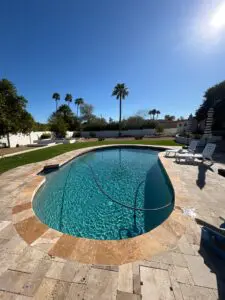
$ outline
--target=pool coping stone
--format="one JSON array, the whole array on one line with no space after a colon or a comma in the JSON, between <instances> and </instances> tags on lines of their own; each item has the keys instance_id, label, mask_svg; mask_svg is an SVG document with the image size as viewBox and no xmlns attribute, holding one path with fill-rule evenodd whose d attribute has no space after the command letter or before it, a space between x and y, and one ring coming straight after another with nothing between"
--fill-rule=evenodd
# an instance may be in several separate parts
<instances>
[{"instance_id":1,"label":"pool coping stone","mask_svg":"<svg viewBox=\"0 0 225 300\"><path fill-rule=\"evenodd\" d=\"M77 237L62 233L49 227L41 222L35 214L32 208L32 202L35 195L38 190L45 181L45 176L39 174L47 164L58 164L62 166L78 156L97 149L114 147L118 146L125 147L140 147L165 150L172 147L155 146L149 145L114 144L94 147L88 147L68 152L33 166L27 175L32 178L25 183L20 192L16 197L15 204L12 209L12 218L14 226L19 235L31 246L37 249L42 250L51 256L78 261L82 263L93 264L119 265L139 260L148 259L159 253L176 248L179 240L185 232L192 220L182 214L182 204L185 203L185 197L179 193L181 184L178 175L175 170L171 167L171 163L164 157L164 153L160 152L158 156L170 180L174 190L175 198L175 204L174 209L170 216L159 226L148 232L133 238L118 240L97 240Z\"/></svg>"}]
</instances>

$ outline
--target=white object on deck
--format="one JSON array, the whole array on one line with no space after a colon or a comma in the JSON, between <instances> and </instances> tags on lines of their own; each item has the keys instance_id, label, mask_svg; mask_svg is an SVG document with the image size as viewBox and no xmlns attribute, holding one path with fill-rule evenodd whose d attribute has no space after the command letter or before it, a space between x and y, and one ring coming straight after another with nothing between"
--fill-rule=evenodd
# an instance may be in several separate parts
<instances>
[{"instance_id":1,"label":"white object on deck","mask_svg":"<svg viewBox=\"0 0 225 300\"><path fill-rule=\"evenodd\" d=\"M188 216L194 219L194 217L195 219L197 215L195 211L195 208L183 208L185 209L181 209L183 210L183 214L186 216Z\"/></svg>"},{"instance_id":2,"label":"white object on deck","mask_svg":"<svg viewBox=\"0 0 225 300\"><path fill-rule=\"evenodd\" d=\"M199 140L192 140L189 146L188 145L188 149L180 149L166 150L165 157L170 157L170 154L175 154L172 156L176 156L177 153L194 153L196 149L199 142Z\"/></svg>"},{"instance_id":3,"label":"white object on deck","mask_svg":"<svg viewBox=\"0 0 225 300\"><path fill-rule=\"evenodd\" d=\"M176 157L176 161L179 162L180 162L181 159L183 159L187 162L193 161L192 162L196 159L209 160L213 163L213 161L212 156L215 150L216 146L216 144L208 143L205 147L202 153L201 154L197 154L189 153L183 154L177 153Z\"/></svg>"}]
</instances>

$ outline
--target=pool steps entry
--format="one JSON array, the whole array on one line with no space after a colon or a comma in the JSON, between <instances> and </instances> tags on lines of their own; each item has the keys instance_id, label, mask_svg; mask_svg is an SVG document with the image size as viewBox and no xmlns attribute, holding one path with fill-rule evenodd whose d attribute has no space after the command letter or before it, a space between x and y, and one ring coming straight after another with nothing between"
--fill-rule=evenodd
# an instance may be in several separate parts
<instances>
[{"instance_id":1,"label":"pool steps entry","mask_svg":"<svg viewBox=\"0 0 225 300\"><path fill-rule=\"evenodd\" d=\"M60 166L58 165L60 164L51 164L53 165L48 165L44 166L43 171L41 171L45 174L47 174L54 171L58 170Z\"/></svg>"}]
</instances>

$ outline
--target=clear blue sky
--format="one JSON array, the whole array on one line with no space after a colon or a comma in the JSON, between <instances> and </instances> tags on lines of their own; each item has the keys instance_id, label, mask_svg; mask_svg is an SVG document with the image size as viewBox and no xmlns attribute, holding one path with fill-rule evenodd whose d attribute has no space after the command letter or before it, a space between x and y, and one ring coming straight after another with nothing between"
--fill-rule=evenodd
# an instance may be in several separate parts
<instances>
[{"instance_id":1,"label":"clear blue sky","mask_svg":"<svg viewBox=\"0 0 225 300\"><path fill-rule=\"evenodd\" d=\"M14 82L20 94L24 95L29 101L28 108L37 121L45 122L50 114L55 108L55 103L51 98L53 92L60 92L63 104L66 93L71 93L74 98L82 97L89 103L94 105L96 114L108 117L118 118L118 101L111 97L112 88L119 82L125 82L129 88L131 94L123 103L123 116L126 117L140 110L157 108L162 112L161 118L166 114L173 114L177 116L187 116L195 111L201 102L204 91L209 87L225 79L225 57L224 53L225 39L225 1L190 0L186 1L174 0L160 0L156 1L146 0L46 0L9 0L1 1L0 18L0 76L8 79Z\"/></svg>"}]
</instances>

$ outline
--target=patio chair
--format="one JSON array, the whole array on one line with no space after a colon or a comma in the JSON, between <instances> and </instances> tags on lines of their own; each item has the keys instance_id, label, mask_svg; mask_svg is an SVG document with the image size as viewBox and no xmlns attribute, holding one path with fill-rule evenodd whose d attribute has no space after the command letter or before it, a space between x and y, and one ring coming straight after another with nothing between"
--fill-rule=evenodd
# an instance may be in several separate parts
<instances>
[{"instance_id":1,"label":"patio chair","mask_svg":"<svg viewBox=\"0 0 225 300\"><path fill-rule=\"evenodd\" d=\"M212 156L215 150L216 146L216 144L208 143L205 147L202 153L198 154L190 153L177 153L175 157L176 158L176 162L180 162L182 159L186 161L184 162L194 162L196 158L197 159L202 159L203 163L206 160L210 160L213 164L213 161Z\"/></svg>"},{"instance_id":2,"label":"patio chair","mask_svg":"<svg viewBox=\"0 0 225 300\"><path fill-rule=\"evenodd\" d=\"M192 140L187 149L178 149L166 150L165 155L165 157L172 157L176 156L177 153L194 153L196 149L199 142L199 140ZM175 154L171 156L170 154Z\"/></svg>"},{"instance_id":3,"label":"patio chair","mask_svg":"<svg viewBox=\"0 0 225 300\"><path fill-rule=\"evenodd\" d=\"M225 229L214 225L207 222L201 219L197 218L195 218L196 223L209 229L214 231L215 232L216 232L221 235L225 237Z\"/></svg>"}]
</instances>

